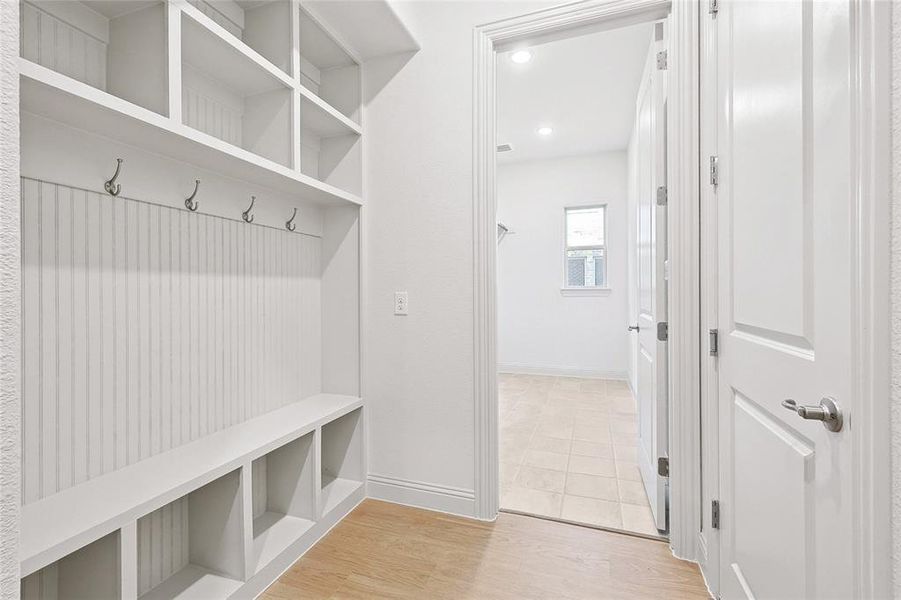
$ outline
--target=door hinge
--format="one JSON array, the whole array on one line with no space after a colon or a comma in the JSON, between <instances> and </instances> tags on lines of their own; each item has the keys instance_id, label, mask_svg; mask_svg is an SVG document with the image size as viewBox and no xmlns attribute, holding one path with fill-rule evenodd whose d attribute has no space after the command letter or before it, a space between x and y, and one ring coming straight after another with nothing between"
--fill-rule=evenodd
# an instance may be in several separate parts
<instances>
[{"instance_id":1,"label":"door hinge","mask_svg":"<svg viewBox=\"0 0 901 600\"><path fill-rule=\"evenodd\" d=\"M657 467L658 475L662 477L669 477L669 461L668 457L659 457Z\"/></svg>"},{"instance_id":2,"label":"door hinge","mask_svg":"<svg viewBox=\"0 0 901 600\"><path fill-rule=\"evenodd\" d=\"M711 527L714 529L719 529L720 525L720 508L718 500L713 500L711 506Z\"/></svg>"},{"instance_id":3,"label":"door hinge","mask_svg":"<svg viewBox=\"0 0 901 600\"><path fill-rule=\"evenodd\" d=\"M718 356L718 329L709 329L709 354L712 356Z\"/></svg>"},{"instance_id":4,"label":"door hinge","mask_svg":"<svg viewBox=\"0 0 901 600\"><path fill-rule=\"evenodd\" d=\"M664 206L667 204L667 190L666 186L659 186L657 189L657 198L656 196L657 205Z\"/></svg>"},{"instance_id":5,"label":"door hinge","mask_svg":"<svg viewBox=\"0 0 901 600\"><path fill-rule=\"evenodd\" d=\"M709 160L710 166L710 184L714 186L718 185L718 156L710 156Z\"/></svg>"},{"instance_id":6,"label":"door hinge","mask_svg":"<svg viewBox=\"0 0 901 600\"><path fill-rule=\"evenodd\" d=\"M719 4L718 0L709 0L708 14L712 15L716 15L718 12L719 8Z\"/></svg>"},{"instance_id":7,"label":"door hinge","mask_svg":"<svg viewBox=\"0 0 901 600\"><path fill-rule=\"evenodd\" d=\"M656 65L658 70L666 70L668 65L667 64L667 52L668 51L664 50L657 53L656 58Z\"/></svg>"},{"instance_id":8,"label":"door hinge","mask_svg":"<svg viewBox=\"0 0 901 600\"><path fill-rule=\"evenodd\" d=\"M664 342L668 340L668 322L657 322L657 340L660 341L664 341Z\"/></svg>"}]
</instances>

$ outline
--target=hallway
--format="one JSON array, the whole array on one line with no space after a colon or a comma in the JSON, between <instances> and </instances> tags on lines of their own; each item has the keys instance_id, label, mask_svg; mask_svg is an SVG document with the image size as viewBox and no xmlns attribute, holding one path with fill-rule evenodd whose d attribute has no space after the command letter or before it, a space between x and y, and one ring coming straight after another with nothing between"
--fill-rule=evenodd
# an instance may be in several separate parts
<instances>
[{"instance_id":1,"label":"hallway","mask_svg":"<svg viewBox=\"0 0 901 600\"><path fill-rule=\"evenodd\" d=\"M654 536L658 536L637 465L637 430L635 402L626 381L529 375L499 374L501 508L510 510Z\"/></svg>"}]
</instances>

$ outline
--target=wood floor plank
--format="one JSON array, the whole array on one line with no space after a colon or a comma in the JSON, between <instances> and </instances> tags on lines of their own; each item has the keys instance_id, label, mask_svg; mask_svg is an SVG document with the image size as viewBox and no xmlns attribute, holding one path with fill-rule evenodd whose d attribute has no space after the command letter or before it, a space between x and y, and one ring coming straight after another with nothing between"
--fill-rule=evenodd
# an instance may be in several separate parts
<instances>
[{"instance_id":1,"label":"wood floor plank","mask_svg":"<svg viewBox=\"0 0 901 600\"><path fill-rule=\"evenodd\" d=\"M367 499L260 596L265 600L330 599L533 599L578 600L616 598L647 598L692 599L709 597L697 565L674 558L665 543L528 517L502 513L495 523L484 522Z\"/></svg>"}]
</instances>

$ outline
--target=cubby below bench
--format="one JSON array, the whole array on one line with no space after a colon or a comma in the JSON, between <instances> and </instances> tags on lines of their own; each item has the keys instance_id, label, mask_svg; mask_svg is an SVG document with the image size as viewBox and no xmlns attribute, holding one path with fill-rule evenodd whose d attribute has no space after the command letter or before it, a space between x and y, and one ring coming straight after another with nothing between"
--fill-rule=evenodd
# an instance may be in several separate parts
<instances>
[{"instance_id":1,"label":"cubby below bench","mask_svg":"<svg viewBox=\"0 0 901 600\"><path fill-rule=\"evenodd\" d=\"M21 515L20 549L23 598L57 599L76 593L81 597L161 600L204 597L253 598L364 498L363 401L358 397L321 393L24 506ZM332 486L324 493L323 486L340 476L340 491Z\"/></svg>"}]
</instances>

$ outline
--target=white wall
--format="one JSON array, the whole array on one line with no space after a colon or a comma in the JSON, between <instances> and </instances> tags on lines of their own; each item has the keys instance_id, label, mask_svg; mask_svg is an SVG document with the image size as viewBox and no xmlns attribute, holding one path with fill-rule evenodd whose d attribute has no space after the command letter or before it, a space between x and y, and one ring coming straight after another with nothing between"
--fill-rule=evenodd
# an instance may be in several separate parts
<instances>
[{"instance_id":1,"label":"white wall","mask_svg":"<svg viewBox=\"0 0 901 600\"><path fill-rule=\"evenodd\" d=\"M18 115L19 77L17 72L19 12L19 2L0 2L0 598L15 598L19 594L18 523L20 500L20 371L19 353L21 348L20 333L20 268L19 215L20 209L19 186L19 128Z\"/></svg>"},{"instance_id":2,"label":"white wall","mask_svg":"<svg viewBox=\"0 0 901 600\"><path fill-rule=\"evenodd\" d=\"M892 167L891 282L892 316L891 396L892 412L891 426L892 430L892 537L894 596L901 597L901 11L893 5L892 24Z\"/></svg>"},{"instance_id":3,"label":"white wall","mask_svg":"<svg viewBox=\"0 0 901 600\"><path fill-rule=\"evenodd\" d=\"M504 237L498 248L498 362L500 371L599 377L625 378L629 361L627 256L627 154L623 151L498 165L498 219L516 233ZM611 290L600 295L563 295L564 209L569 206L607 204L608 284Z\"/></svg>"},{"instance_id":4,"label":"white wall","mask_svg":"<svg viewBox=\"0 0 901 600\"><path fill-rule=\"evenodd\" d=\"M367 286L365 396L369 405L370 495L474 515L474 416L473 310L472 44L474 26L528 12L559 2L399 2L394 5L423 47L417 54L389 57L366 64L364 84L365 159ZM393 316L393 295L396 290L409 291L409 316Z\"/></svg>"}]
</instances>

